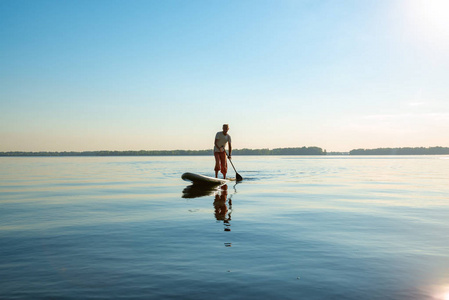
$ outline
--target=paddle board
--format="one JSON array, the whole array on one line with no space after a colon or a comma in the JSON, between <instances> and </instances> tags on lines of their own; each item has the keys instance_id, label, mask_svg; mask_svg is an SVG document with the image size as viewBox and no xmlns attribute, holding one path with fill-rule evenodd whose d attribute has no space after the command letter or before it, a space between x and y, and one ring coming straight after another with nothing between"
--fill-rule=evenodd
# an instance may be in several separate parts
<instances>
[{"instance_id":1,"label":"paddle board","mask_svg":"<svg viewBox=\"0 0 449 300\"><path fill-rule=\"evenodd\" d=\"M225 184L229 181L228 180L211 177L198 174L192 173L187 172L187 173L182 174L181 178L186 181L190 181L194 184L213 185L220 185Z\"/></svg>"}]
</instances>

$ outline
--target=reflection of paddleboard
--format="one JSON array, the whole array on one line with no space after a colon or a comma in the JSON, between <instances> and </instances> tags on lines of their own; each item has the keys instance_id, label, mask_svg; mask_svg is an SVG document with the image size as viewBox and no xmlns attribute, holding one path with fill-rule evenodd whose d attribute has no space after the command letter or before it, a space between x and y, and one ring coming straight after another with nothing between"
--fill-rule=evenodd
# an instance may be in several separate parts
<instances>
[{"instance_id":1,"label":"reflection of paddleboard","mask_svg":"<svg viewBox=\"0 0 449 300\"><path fill-rule=\"evenodd\" d=\"M225 184L229 181L228 180L211 177L193 173L187 173L184 173L181 177L183 180L190 181L194 184L213 185L220 185Z\"/></svg>"},{"instance_id":2,"label":"reflection of paddleboard","mask_svg":"<svg viewBox=\"0 0 449 300\"><path fill-rule=\"evenodd\" d=\"M183 194L182 198L195 198L207 196L214 196L220 189L220 185L207 185L193 184L188 186L183 190Z\"/></svg>"}]
</instances>

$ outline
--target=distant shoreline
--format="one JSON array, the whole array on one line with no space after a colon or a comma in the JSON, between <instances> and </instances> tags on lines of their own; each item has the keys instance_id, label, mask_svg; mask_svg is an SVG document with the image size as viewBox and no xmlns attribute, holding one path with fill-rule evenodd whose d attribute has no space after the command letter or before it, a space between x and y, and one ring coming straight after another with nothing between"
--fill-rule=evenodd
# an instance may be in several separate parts
<instances>
[{"instance_id":1,"label":"distant shoreline","mask_svg":"<svg viewBox=\"0 0 449 300\"><path fill-rule=\"evenodd\" d=\"M329 152L318 147L283 148L267 149L237 149L233 150L233 155L255 156L260 155L269 155L273 156L280 155L307 156L314 155L341 156L348 155L352 156L361 155L449 155L449 147L436 146L427 148L423 147L389 148L365 149L355 149L348 152ZM110 151L106 150L96 151L65 151L61 152L53 151L44 151L34 152L18 151L0 152L0 157L56 157L79 156L207 156L212 154L212 149L206 150L151 150L129 151Z\"/></svg>"}]
</instances>

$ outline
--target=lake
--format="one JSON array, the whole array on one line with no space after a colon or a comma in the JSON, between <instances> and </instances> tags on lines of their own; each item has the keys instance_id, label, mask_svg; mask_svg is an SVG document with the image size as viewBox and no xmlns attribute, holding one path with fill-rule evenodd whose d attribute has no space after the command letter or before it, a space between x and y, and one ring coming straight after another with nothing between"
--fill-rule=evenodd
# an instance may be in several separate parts
<instances>
[{"instance_id":1,"label":"lake","mask_svg":"<svg viewBox=\"0 0 449 300\"><path fill-rule=\"evenodd\" d=\"M195 189L180 178L183 172L194 172L213 176L213 155L194 157L35 157L0 158L0 299L325 299L449 299L449 156L233 156L233 162L244 181L213 189ZM229 164L229 176L236 175Z\"/></svg>"}]
</instances>

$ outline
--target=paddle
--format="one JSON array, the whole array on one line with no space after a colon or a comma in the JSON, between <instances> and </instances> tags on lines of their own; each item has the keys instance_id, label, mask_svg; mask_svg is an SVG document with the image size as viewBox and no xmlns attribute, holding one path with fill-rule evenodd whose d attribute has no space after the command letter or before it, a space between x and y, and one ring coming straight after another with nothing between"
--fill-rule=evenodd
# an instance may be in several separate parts
<instances>
[{"instance_id":1,"label":"paddle","mask_svg":"<svg viewBox=\"0 0 449 300\"><path fill-rule=\"evenodd\" d=\"M226 151L224 151L226 155L226 156L229 160L230 161L233 168L236 174L236 179L237 181L241 181L243 180L242 176L239 175L236 170L233 164L231 159L229 157Z\"/></svg>"}]
</instances>

